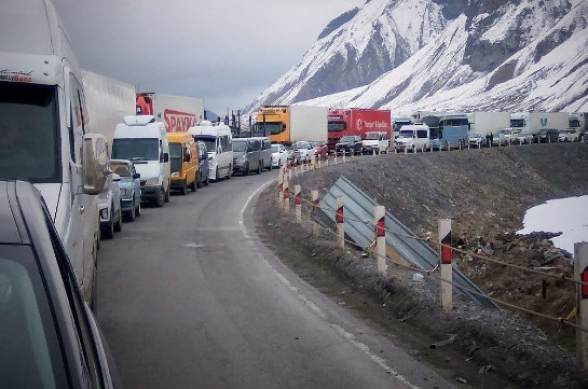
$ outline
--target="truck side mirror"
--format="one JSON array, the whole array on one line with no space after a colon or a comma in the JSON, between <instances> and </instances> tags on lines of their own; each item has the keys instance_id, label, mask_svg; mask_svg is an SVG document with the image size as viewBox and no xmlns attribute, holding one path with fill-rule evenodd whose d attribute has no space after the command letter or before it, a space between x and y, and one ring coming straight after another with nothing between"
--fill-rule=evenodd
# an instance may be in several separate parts
<instances>
[{"instance_id":1,"label":"truck side mirror","mask_svg":"<svg viewBox=\"0 0 588 389\"><path fill-rule=\"evenodd\" d=\"M184 156L184 162L190 162L191 158L191 155L187 153Z\"/></svg>"},{"instance_id":2,"label":"truck side mirror","mask_svg":"<svg viewBox=\"0 0 588 389\"><path fill-rule=\"evenodd\" d=\"M138 179L142 176L138 173L134 173L136 174L133 174L132 178L134 179Z\"/></svg>"},{"instance_id":3,"label":"truck side mirror","mask_svg":"<svg viewBox=\"0 0 588 389\"><path fill-rule=\"evenodd\" d=\"M97 134L88 134L83 137L83 144L82 148L83 158L82 175L83 193L90 195L97 195L107 190L109 186L109 177L112 172L110 169L110 159L108 151L107 142L104 136Z\"/></svg>"}]
</instances>

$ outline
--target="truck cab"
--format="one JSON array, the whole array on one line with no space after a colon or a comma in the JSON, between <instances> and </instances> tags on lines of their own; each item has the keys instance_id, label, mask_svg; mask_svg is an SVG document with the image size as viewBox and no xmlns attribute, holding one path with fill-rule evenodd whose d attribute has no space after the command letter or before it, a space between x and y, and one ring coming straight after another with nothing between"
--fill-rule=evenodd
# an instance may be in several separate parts
<instances>
[{"instance_id":1,"label":"truck cab","mask_svg":"<svg viewBox=\"0 0 588 389\"><path fill-rule=\"evenodd\" d=\"M99 221L96 195L104 191L108 183L109 167L106 140L103 136L91 133L91 127L87 112L81 72L67 36L66 30L49 0L3 0L0 23L9 34L0 34L0 154L0 176L6 179L26 180L34 184L41 193L46 203L56 228L75 271L86 300L90 302L94 298Z\"/></svg>"}]
</instances>

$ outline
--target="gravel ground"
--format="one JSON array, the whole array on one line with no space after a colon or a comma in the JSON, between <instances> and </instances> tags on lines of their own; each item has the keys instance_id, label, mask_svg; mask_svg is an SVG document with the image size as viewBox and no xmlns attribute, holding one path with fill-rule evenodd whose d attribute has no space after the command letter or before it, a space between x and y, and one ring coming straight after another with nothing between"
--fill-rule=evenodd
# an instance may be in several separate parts
<instances>
[{"instance_id":1,"label":"gravel ground","mask_svg":"<svg viewBox=\"0 0 588 389\"><path fill-rule=\"evenodd\" d=\"M452 314L442 314L437 297L438 286L433 278L425 277L423 282L413 282L413 275L394 268L390 279L383 279L375 273L373 261L366 260L361 252L351 249L342 253L334 249L333 237L325 233L319 238L312 237L308 226L299 226L272 207L264 207L259 211L258 230L268 245L290 266L309 277L308 282L320 288L323 282L315 274L326 267L336 270L335 281L323 288L336 299L336 288L345 285L363 301L354 308L389 331L404 333L400 337L423 358L456 379L464 377L474 388L508 387L588 388L588 378L575 370L575 361L570 351L573 342L565 342L574 332L533 323L507 310L484 310L458 298ZM583 144L560 145L538 145L487 150L469 150L462 152L383 156L330 167L295 179L305 190L316 189L323 193L340 175L344 175L368 193L421 236L433 235L438 217L451 217L454 221L454 234L468 249L480 245L492 249L495 259L505 258L508 251L516 261L516 247L537 245L537 252L554 254L553 248L545 237L520 238L515 244L508 233L520 228L525 209L550 199L588 193L588 146ZM468 258L458 258L457 265L483 288L512 288L501 295L539 307L548 307L553 311L564 312L570 308L567 300L558 300L569 292L560 285L548 285L548 302L528 300L545 298L536 287L542 280L533 279L526 285L518 273L505 280L500 268L492 269ZM266 204L275 204L275 193L268 189L259 200ZM564 253L558 253L558 259L565 269ZM440 348L446 357L439 358ZM501 276L500 282L489 282ZM458 353L456 358L445 353ZM430 346L443 342L433 350ZM566 349L553 343L559 341Z\"/></svg>"}]
</instances>

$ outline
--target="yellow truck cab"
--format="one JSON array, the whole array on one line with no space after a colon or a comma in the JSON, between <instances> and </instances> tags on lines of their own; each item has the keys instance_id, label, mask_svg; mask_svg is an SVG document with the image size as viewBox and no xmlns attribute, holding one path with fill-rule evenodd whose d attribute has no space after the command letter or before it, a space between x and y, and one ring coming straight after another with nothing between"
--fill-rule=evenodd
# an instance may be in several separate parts
<instances>
[{"instance_id":1,"label":"yellow truck cab","mask_svg":"<svg viewBox=\"0 0 588 389\"><path fill-rule=\"evenodd\" d=\"M181 195L185 195L189 187L194 193L197 189L198 163L198 156L196 150L196 144L192 135L187 132L175 132L167 134L170 152L171 172L171 190L178 190Z\"/></svg>"}]
</instances>

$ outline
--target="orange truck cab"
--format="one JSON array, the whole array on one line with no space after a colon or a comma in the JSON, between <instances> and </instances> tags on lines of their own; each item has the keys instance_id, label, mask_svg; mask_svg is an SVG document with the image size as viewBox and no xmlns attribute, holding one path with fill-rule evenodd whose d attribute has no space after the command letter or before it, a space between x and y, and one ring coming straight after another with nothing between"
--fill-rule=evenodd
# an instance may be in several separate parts
<instances>
[{"instance_id":1,"label":"orange truck cab","mask_svg":"<svg viewBox=\"0 0 588 389\"><path fill-rule=\"evenodd\" d=\"M171 185L171 190L178 190L181 195L185 195L189 187L193 192L197 190L198 158L195 141L191 134L187 132L174 132L167 134L170 155Z\"/></svg>"}]
</instances>

